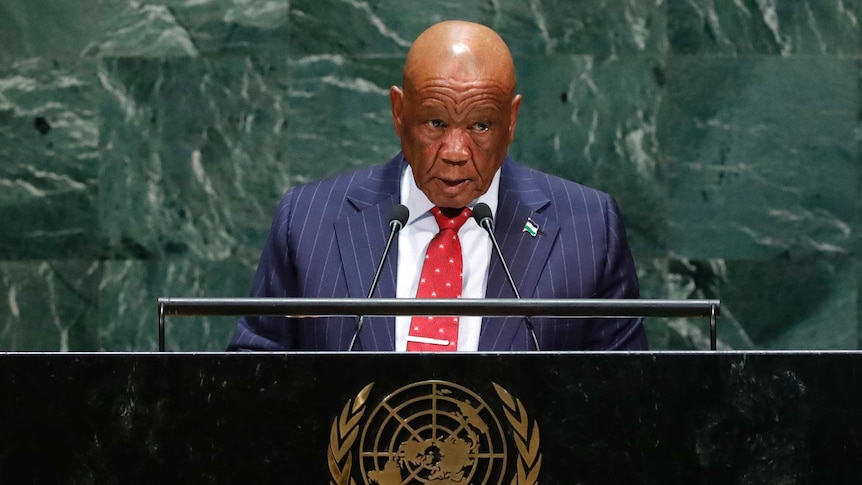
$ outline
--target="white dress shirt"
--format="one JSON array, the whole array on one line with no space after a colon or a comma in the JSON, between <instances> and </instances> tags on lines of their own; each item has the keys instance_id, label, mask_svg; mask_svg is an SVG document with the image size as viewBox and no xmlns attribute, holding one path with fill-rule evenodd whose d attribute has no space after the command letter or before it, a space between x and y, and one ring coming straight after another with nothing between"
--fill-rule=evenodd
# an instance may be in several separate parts
<instances>
[{"instance_id":1,"label":"white dress shirt","mask_svg":"<svg viewBox=\"0 0 862 485\"><path fill-rule=\"evenodd\" d=\"M415 298L425 253L431 240L439 231L436 221L430 210L434 205L416 185L409 165L403 173L401 181L401 201L409 210L409 219L398 235L397 285L396 296L400 298ZM458 232L462 250L464 279L462 289L462 298L485 298L492 246L489 236L471 216ZM474 316L463 316L459 318L458 351L476 351L478 346L482 317ZM495 216L498 202L500 170L498 169L487 192L467 205L471 208L481 202L486 203ZM396 316L396 351L406 351L407 339L412 317L408 316Z\"/></svg>"}]
</instances>

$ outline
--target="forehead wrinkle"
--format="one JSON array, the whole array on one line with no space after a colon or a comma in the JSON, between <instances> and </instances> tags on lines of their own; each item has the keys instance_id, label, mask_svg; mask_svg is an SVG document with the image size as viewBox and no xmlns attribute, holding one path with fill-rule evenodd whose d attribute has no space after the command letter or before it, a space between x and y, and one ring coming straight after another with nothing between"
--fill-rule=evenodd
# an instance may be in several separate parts
<instances>
[{"instance_id":1,"label":"forehead wrinkle","mask_svg":"<svg viewBox=\"0 0 862 485\"><path fill-rule=\"evenodd\" d=\"M488 110L500 111L499 103L497 103L493 96L486 93L477 93L473 95L467 95L459 96L457 100L450 93L439 92L437 96L423 96L422 105L443 105L447 110L451 108L456 115L461 115L471 108L481 105L479 109L490 111ZM446 100L440 99L445 97Z\"/></svg>"},{"instance_id":2,"label":"forehead wrinkle","mask_svg":"<svg viewBox=\"0 0 862 485\"><path fill-rule=\"evenodd\" d=\"M488 91L501 96L510 96L511 90L507 89L503 83L490 79L462 82L456 81L448 77L438 77L436 78L429 78L421 82L415 84L414 89L417 91L428 89L450 90L456 92L469 93L478 90Z\"/></svg>"},{"instance_id":3,"label":"forehead wrinkle","mask_svg":"<svg viewBox=\"0 0 862 485\"><path fill-rule=\"evenodd\" d=\"M487 101L490 109L499 110L501 105L509 101L509 97L505 89L494 83L470 83L474 86L463 89L456 88L446 85L439 85L432 82L427 85L417 87L416 93L421 105L439 100L445 104L448 99L454 107L455 113L459 115L471 106Z\"/></svg>"}]
</instances>

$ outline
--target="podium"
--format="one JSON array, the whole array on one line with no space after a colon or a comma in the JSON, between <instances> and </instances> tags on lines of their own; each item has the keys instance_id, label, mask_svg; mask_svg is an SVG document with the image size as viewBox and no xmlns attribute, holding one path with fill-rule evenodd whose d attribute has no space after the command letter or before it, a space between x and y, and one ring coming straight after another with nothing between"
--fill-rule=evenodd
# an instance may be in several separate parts
<instances>
[{"instance_id":1,"label":"podium","mask_svg":"<svg viewBox=\"0 0 862 485\"><path fill-rule=\"evenodd\" d=\"M406 478L400 483L544 484L727 483L861 483L862 471L862 354L855 352L701 352L572 353L530 352L502 354L292 353L0 354L0 483L357 483L391 483L397 474Z\"/></svg>"}]
</instances>

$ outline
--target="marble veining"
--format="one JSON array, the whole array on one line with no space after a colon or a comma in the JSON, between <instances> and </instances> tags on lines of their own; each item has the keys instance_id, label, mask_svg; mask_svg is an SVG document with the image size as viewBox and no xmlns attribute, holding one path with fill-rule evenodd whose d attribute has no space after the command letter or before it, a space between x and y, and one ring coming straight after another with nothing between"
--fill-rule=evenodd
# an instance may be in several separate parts
<instances>
[{"instance_id":1,"label":"marble veining","mask_svg":"<svg viewBox=\"0 0 862 485\"><path fill-rule=\"evenodd\" d=\"M390 159L399 149L389 111L388 88L400 82L403 60L411 40L432 22L454 17L483 22L499 31L513 51L524 101L511 154L522 163L606 190L619 201L637 263L644 298L721 298L719 345L722 349L847 349L860 347L859 317L862 300L859 227L861 208L858 122L862 1L856 0L605 0L598 2L491 0L407 2L399 0L292 0L0 1L0 350L155 350L155 299L160 296L245 296L279 196L293 185ZM221 350L231 332L231 319L178 319L169 323L170 350ZM709 344L703 320L648 320L648 333L655 349L704 349Z\"/></svg>"}]
</instances>

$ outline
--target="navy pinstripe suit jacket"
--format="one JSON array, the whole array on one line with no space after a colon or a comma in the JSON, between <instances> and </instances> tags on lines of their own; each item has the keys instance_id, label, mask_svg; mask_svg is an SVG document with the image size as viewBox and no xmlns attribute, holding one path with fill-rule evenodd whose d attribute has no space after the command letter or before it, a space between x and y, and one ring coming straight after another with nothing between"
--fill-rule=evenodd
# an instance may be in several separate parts
<instances>
[{"instance_id":1,"label":"navy pinstripe suit jacket","mask_svg":"<svg viewBox=\"0 0 862 485\"><path fill-rule=\"evenodd\" d=\"M638 281L619 211L613 199L605 193L519 165L507 157L502 167L498 207L494 230L522 298L639 298ZM399 202L400 178L406 163L401 153L388 163L290 189L282 198L260 260L251 295L255 297L365 298L388 236L388 215L391 207ZM283 318L249 317L240 319L228 350L347 350L356 322L356 317ZM640 319L533 319L542 350L590 350L645 349L648 345ZM479 351L533 350L522 318L484 318L479 343ZM367 317L356 347L368 351L393 351L395 347L394 317ZM510 298L514 296L498 258L492 255L486 294L487 298ZM387 259L375 296L395 298L397 240ZM539 226L540 234L534 238L522 230L529 217Z\"/></svg>"}]
</instances>

